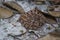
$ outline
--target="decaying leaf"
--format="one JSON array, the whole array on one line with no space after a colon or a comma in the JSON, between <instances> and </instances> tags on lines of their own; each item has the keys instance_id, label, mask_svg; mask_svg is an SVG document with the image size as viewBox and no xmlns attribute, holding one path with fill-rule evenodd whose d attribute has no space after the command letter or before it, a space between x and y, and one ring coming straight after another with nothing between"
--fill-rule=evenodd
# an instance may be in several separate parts
<instances>
[{"instance_id":1,"label":"decaying leaf","mask_svg":"<svg viewBox=\"0 0 60 40\"><path fill-rule=\"evenodd\" d=\"M49 14L55 17L60 17L60 12L53 11L49 11Z\"/></svg>"},{"instance_id":2,"label":"decaying leaf","mask_svg":"<svg viewBox=\"0 0 60 40\"><path fill-rule=\"evenodd\" d=\"M10 10L6 8L0 7L0 18L8 18L12 16L13 14L14 13Z\"/></svg>"},{"instance_id":3,"label":"decaying leaf","mask_svg":"<svg viewBox=\"0 0 60 40\"><path fill-rule=\"evenodd\" d=\"M24 11L22 7L15 2L13 1L9 1L11 2L4 2L3 5L7 6L5 7L9 7L9 8L19 12L20 13L24 13Z\"/></svg>"},{"instance_id":4,"label":"decaying leaf","mask_svg":"<svg viewBox=\"0 0 60 40\"><path fill-rule=\"evenodd\" d=\"M60 9L59 11L60 7L60 6L57 6L56 5L48 7L48 10L49 14L55 17L60 17Z\"/></svg>"}]
</instances>

